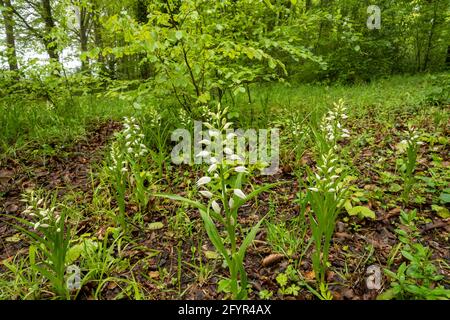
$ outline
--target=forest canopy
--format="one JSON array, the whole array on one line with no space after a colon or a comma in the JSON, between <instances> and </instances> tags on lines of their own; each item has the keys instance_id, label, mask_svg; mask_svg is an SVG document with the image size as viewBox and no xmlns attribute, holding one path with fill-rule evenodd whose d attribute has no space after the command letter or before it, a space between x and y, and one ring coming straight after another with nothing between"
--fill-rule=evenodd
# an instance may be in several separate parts
<instances>
[{"instance_id":1,"label":"forest canopy","mask_svg":"<svg viewBox=\"0 0 450 320\"><path fill-rule=\"evenodd\" d=\"M0 5L4 30L2 58L3 69L0 90L3 95L21 90L45 92L49 95L69 81L76 91L87 91L106 86L120 90L124 88L150 91L157 96L174 95L184 107L217 99L227 92L244 92L247 85L272 81L329 82L339 81L345 83L363 82L389 75L444 70L449 64L448 52L450 37L448 0L378 1L380 27L370 28L373 11L368 10L370 2L329 0L281 1L231 0L215 1L207 0L163 1L127 0L123 1L77 0L1 0ZM29 81L33 82L32 86L24 85Z\"/></svg>"}]
</instances>

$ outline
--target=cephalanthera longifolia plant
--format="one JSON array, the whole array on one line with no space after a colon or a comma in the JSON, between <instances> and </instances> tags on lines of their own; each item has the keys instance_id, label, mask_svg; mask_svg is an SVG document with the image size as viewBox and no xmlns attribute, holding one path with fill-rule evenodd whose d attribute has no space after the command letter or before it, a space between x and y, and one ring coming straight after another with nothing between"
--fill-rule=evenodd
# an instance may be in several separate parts
<instances>
[{"instance_id":1,"label":"cephalanthera longifolia plant","mask_svg":"<svg viewBox=\"0 0 450 320\"><path fill-rule=\"evenodd\" d=\"M400 143L406 145L406 156L403 160L402 175L403 175L404 185L402 196L403 202L406 204L408 201L411 190L414 183L414 173L416 166L417 156L420 146L424 143L419 140L419 136L418 132L414 128L410 128L407 132L407 138Z\"/></svg>"},{"instance_id":2,"label":"cephalanthera longifolia plant","mask_svg":"<svg viewBox=\"0 0 450 320\"><path fill-rule=\"evenodd\" d=\"M115 194L119 209L119 214L117 218L117 222L126 233L127 225L125 217L125 196L128 183L132 186L140 206L146 207L148 200L144 183L146 177L142 170L142 160L148 151L146 147L143 143L144 136L141 132L140 126L136 123L136 119L132 117L131 118L125 117L124 130L116 135L116 140L112 143L110 152L111 164L108 168L113 181L113 185L115 189Z\"/></svg>"},{"instance_id":3,"label":"cephalanthera longifolia plant","mask_svg":"<svg viewBox=\"0 0 450 320\"><path fill-rule=\"evenodd\" d=\"M70 293L67 287L65 279L66 257L69 248L70 234L70 229L69 225L65 224L65 216L64 209L58 210L56 203L56 195L49 199L43 198L39 198L33 193L24 195L23 201L28 203L26 210L22 213L29 217L31 221L17 217L13 217L22 224L13 226L29 237L33 242L29 249L31 267L36 270L49 280L55 293L62 299L70 299ZM40 256L42 261L38 261Z\"/></svg>"},{"instance_id":4,"label":"cephalanthera longifolia plant","mask_svg":"<svg viewBox=\"0 0 450 320\"><path fill-rule=\"evenodd\" d=\"M134 187L134 191L137 197L138 202L141 208L147 207L148 199L144 184L146 177L146 172L142 171L144 158L148 151L147 147L143 143L145 137L139 125L134 117L125 117L124 129L123 133L124 137L126 152L126 160L132 176L129 176L130 184Z\"/></svg>"},{"instance_id":5,"label":"cephalanthera longifolia plant","mask_svg":"<svg viewBox=\"0 0 450 320\"><path fill-rule=\"evenodd\" d=\"M332 147L327 154L321 156L321 158L318 162L316 174L309 170L309 187L307 191L307 201L309 202L311 210L309 213L310 226L315 246L312 256L313 268L322 298L330 298L325 280L331 239L335 228L337 217L345 202L346 194L342 174L343 169L339 165L338 159Z\"/></svg>"},{"instance_id":6,"label":"cephalanthera longifolia plant","mask_svg":"<svg viewBox=\"0 0 450 320\"><path fill-rule=\"evenodd\" d=\"M222 110L219 104L217 112L210 115L213 123L205 123L209 137L199 142L204 145L211 151L203 150L195 156L209 159L210 164L206 171L206 174L197 181L199 195L206 200L206 204L201 200L191 200L175 195L157 195L164 197L185 202L199 209L208 236L215 248L223 257L229 270L230 278L221 282L221 287L228 289L234 299L247 299L247 276L244 267L244 260L247 248L252 242L260 226L262 219L248 232L244 239L240 239L239 231L243 228L239 225L238 216L239 208L248 201L264 191L270 189L273 185L267 185L259 188L247 195L243 191L243 185L251 173L251 169L244 166L245 155L237 155L229 146L231 141L236 138L236 134L232 133L227 134L226 130L230 128L232 123L228 122L226 118L227 108ZM225 237L221 234L215 223L220 224L224 229ZM222 157L222 153L215 150L223 150L227 157Z\"/></svg>"},{"instance_id":7,"label":"cephalanthera longifolia plant","mask_svg":"<svg viewBox=\"0 0 450 320\"><path fill-rule=\"evenodd\" d=\"M310 205L309 218L313 241L315 246L312 255L313 267L317 282L319 292L317 295L322 299L331 299L326 282L326 273L331 239L335 228L337 217L345 202L347 194L344 181L343 168L340 164L338 153L339 149L337 142L341 139L349 137L349 131L343 128L341 121L347 118L344 112L345 108L341 99L322 119L318 130L312 127L312 132L317 143L319 155L317 160L316 173L308 169L308 185L306 193L306 200Z\"/></svg>"}]
</instances>

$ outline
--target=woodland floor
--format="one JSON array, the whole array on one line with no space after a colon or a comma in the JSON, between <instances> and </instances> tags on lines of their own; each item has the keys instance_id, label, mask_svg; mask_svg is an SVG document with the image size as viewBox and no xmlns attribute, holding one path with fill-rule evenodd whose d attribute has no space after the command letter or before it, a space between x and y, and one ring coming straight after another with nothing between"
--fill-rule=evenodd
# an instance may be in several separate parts
<instances>
[{"instance_id":1,"label":"woodland floor","mask_svg":"<svg viewBox=\"0 0 450 320\"><path fill-rule=\"evenodd\" d=\"M270 182L286 182L250 201L239 209L240 237L265 216L264 222L247 252L244 265L251 285L249 299L262 299L261 292L272 294L271 299L318 299L303 283L308 282L314 288L315 278L311 262L312 246L308 246L311 236L305 214L310 207L300 208L298 199L304 193L308 167L314 170L317 156L314 141L296 142L293 132L299 125L307 127L311 110L325 111L343 96L349 107L346 127L350 132L351 139L340 142L340 157L353 179L349 189L352 204L366 207L373 211L375 219L351 216L343 209L338 218L331 245L327 278L330 291L335 299L373 299L391 287L392 280L383 273L381 290L368 290L366 283L366 269L372 265L395 272L406 259L399 251L401 245L396 230L404 227L399 220L402 211L417 210L416 224L420 232L417 241L433 250L431 260L444 278L439 284L450 289L450 220L449 216L450 168L450 105L432 103L428 98L436 89L428 77L393 78L355 87L311 85L254 87L252 103L248 103L246 94L235 101L226 101L235 115L231 120L240 128L281 128L280 169L275 175L251 177L250 185L260 185ZM155 127L150 122L156 116L153 109L136 114L136 110L120 101L89 98L79 101L78 110L69 105L58 110L45 108L42 104L13 104L6 118L19 124L9 132L10 143L0 145L5 151L0 156L0 299L51 299L56 297L48 280L32 271L29 262L30 239L12 226L13 217L25 217L23 195L32 190L39 195L57 195L58 207L68 209L66 223L72 227L72 246L95 242L99 253L92 261L81 255L76 261L87 279L73 299L225 299L230 296L218 289L220 281L229 276L227 268L209 240L197 210L170 200L153 197L153 193L169 193L196 199L195 183L202 175L202 168L194 166L174 166L167 159L161 169L153 157L146 154L144 170L151 173L152 179L146 187L149 201L147 208L139 208L131 191L126 195L126 214L132 230L131 238L117 240L113 234L118 208L111 179L107 172L110 146L123 127L120 118L137 114L149 148L155 148L152 134ZM402 200L403 180L400 170L405 154L400 148L409 124L418 128L423 142L418 153L413 190L406 205ZM287 285L299 286L297 294L283 293L276 277L293 269L301 276L300 280L289 279ZM177 116L163 105L158 111L172 122ZM269 226L277 226L279 234L272 235ZM98 267L103 271L92 276L89 271ZM34 114L34 123L28 123L28 113ZM299 146L302 151L299 156L294 149Z\"/></svg>"},{"instance_id":2,"label":"woodland floor","mask_svg":"<svg viewBox=\"0 0 450 320\"><path fill-rule=\"evenodd\" d=\"M0 172L1 210L10 215L19 214L25 208L20 196L22 192L36 187L57 190L61 194L75 192L82 204L92 201L92 192L96 182L91 180L92 164L102 161L102 153L114 132L121 129L121 123L108 121L91 130L84 140L74 141L73 145L59 148L58 154L44 159L30 159L25 155L17 154L16 158L8 158ZM130 260L136 280L144 286L154 299L175 299L180 297L180 291L184 299L219 299L225 297L216 290L220 276L216 271L225 269L219 267L220 260L200 258L210 268L210 274L205 274L203 281L199 281L198 272L188 269L181 273L181 286L174 285L170 275L176 274L179 261L190 261L193 249L198 245L198 237L205 237L201 227L201 220L195 210L189 210L188 215L194 226L192 236L182 240L165 227L156 231L136 230L133 235L135 241L132 246L121 252L121 256ZM400 208L385 209L378 200L369 199L367 204L376 214L376 220L361 220L356 224L351 220L338 222L333 239L330 257L332 267L327 276L331 291L335 299L374 299L378 293L367 289L365 283L365 271L369 260L385 266L391 251L398 241L394 231ZM260 197L256 212L251 204L239 215L242 226L251 226L268 212L269 199L276 204L276 213L281 220L287 220L297 215L300 209L292 204L299 189L298 180L292 172L292 163L287 159L278 175L261 178L260 182L286 181L287 183ZM266 231L258 233L254 246L249 248L245 263L249 278L254 290L250 298L258 298L256 293L263 289L277 292L276 276L298 257L288 257L275 253L266 240ZM382 184L377 173L372 170L373 161L384 154L387 146L393 147L397 141L386 142L384 130L377 130L376 124L371 124L363 129L377 131L375 143L378 148L366 147L351 155L355 164L365 176L360 182L358 187L368 190ZM421 210L428 222L420 226L424 242L433 249L434 257L449 261L450 246L447 239L450 228L449 219L441 219L429 210ZM3 222L0 226L0 260L11 259L17 254L26 253L27 243L23 241L14 241L16 230ZM152 199L145 217L145 221L162 222L166 227L168 214L176 212L178 204ZM78 225L77 233L94 232L100 240L105 231L94 218L87 218ZM103 298L114 298L120 290L116 282L110 282L103 290ZM181 195L186 194L185 185L168 178L168 189ZM310 261L306 256L297 268L307 277L313 272ZM178 168L171 174L194 179L196 174L188 167ZM277 295L282 299L314 299L313 295L303 289L297 297ZM417 172L424 171L432 160L424 149L424 157L420 160ZM448 149L442 147L436 150L443 159L443 166L449 167ZM88 283L77 297L89 300L91 289ZM313 161L307 152L301 159L302 165L313 166ZM199 250L214 251L213 246L205 240ZM128 205L127 213L130 217L138 208ZM128 271L123 271L114 275L120 278L128 278ZM427 199L418 209L429 207L432 199ZM450 133L447 126L446 137ZM450 277L447 269L445 276ZM165 269L166 275L160 273ZM360 130L355 126L353 130Z\"/></svg>"}]
</instances>

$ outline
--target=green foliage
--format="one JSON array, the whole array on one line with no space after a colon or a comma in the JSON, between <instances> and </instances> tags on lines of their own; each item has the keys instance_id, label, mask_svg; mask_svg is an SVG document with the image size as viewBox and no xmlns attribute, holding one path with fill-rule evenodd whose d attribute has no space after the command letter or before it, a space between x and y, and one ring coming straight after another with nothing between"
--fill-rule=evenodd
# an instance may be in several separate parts
<instances>
[{"instance_id":1,"label":"green foliage","mask_svg":"<svg viewBox=\"0 0 450 320\"><path fill-rule=\"evenodd\" d=\"M402 211L400 217L403 228L395 230L402 244L401 254L407 261L402 263L395 273L385 268L385 273L392 279L391 288L379 296L378 299L433 299L431 300L441 299L446 300L450 298L450 291L438 283L445 277L438 272L437 268L431 260L432 250L416 241L420 234L415 222L417 215L416 210L408 212Z\"/></svg>"},{"instance_id":2,"label":"green foliage","mask_svg":"<svg viewBox=\"0 0 450 320\"><path fill-rule=\"evenodd\" d=\"M32 227L32 232L19 225L15 225L15 227L29 237L33 244L29 248L29 259L31 267L44 276L52 285L55 293L62 299L66 299L70 297L70 293L66 284L65 278L66 266L66 256L68 252L71 234L70 227L66 225L64 207L57 212L56 201L56 196L52 197L50 204L46 203L49 200L44 198L38 199L34 193L30 193L29 198L23 199L28 202L28 207L24 212L33 218L34 222L30 222L22 218L14 217L20 223L28 227Z\"/></svg>"}]
</instances>

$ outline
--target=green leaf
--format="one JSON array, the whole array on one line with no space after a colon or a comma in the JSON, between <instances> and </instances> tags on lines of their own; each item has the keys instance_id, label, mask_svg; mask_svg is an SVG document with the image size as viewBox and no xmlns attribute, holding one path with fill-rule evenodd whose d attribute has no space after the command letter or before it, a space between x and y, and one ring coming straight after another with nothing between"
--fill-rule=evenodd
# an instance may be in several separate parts
<instances>
[{"instance_id":1,"label":"green leaf","mask_svg":"<svg viewBox=\"0 0 450 320\"><path fill-rule=\"evenodd\" d=\"M446 219L450 217L450 214L448 209L444 207L436 205L432 205L432 210L437 212L438 216L439 216L444 219Z\"/></svg>"},{"instance_id":2,"label":"green leaf","mask_svg":"<svg viewBox=\"0 0 450 320\"><path fill-rule=\"evenodd\" d=\"M206 206L205 206L199 202L191 200L187 198L181 196L168 194L154 194L154 196L159 197L165 198L177 201L180 201L190 205L200 210L202 210L206 212L207 210Z\"/></svg>"},{"instance_id":3,"label":"green leaf","mask_svg":"<svg viewBox=\"0 0 450 320\"><path fill-rule=\"evenodd\" d=\"M363 206L355 206L349 210L346 208L349 215L353 216L356 215L361 219L365 218L376 219L376 215L375 214L372 210L367 207Z\"/></svg>"},{"instance_id":4,"label":"green leaf","mask_svg":"<svg viewBox=\"0 0 450 320\"><path fill-rule=\"evenodd\" d=\"M288 278L286 274L282 273L280 273L276 278L277 283L282 287L286 286L288 281Z\"/></svg>"},{"instance_id":5,"label":"green leaf","mask_svg":"<svg viewBox=\"0 0 450 320\"><path fill-rule=\"evenodd\" d=\"M175 36L177 40L181 40L183 36L183 35L182 31L178 30L175 32Z\"/></svg>"},{"instance_id":6,"label":"green leaf","mask_svg":"<svg viewBox=\"0 0 450 320\"><path fill-rule=\"evenodd\" d=\"M272 4L271 4L270 0L264 0L264 2L272 11L274 9Z\"/></svg>"},{"instance_id":7,"label":"green leaf","mask_svg":"<svg viewBox=\"0 0 450 320\"><path fill-rule=\"evenodd\" d=\"M243 259L244 259L247 248L252 242L254 239L264 218L262 218L250 231L242 243L239 249L237 256L239 263L243 263Z\"/></svg>"},{"instance_id":8,"label":"green leaf","mask_svg":"<svg viewBox=\"0 0 450 320\"><path fill-rule=\"evenodd\" d=\"M395 298L395 293L394 289L389 289L387 290L376 297L376 300L391 300Z\"/></svg>"},{"instance_id":9,"label":"green leaf","mask_svg":"<svg viewBox=\"0 0 450 320\"><path fill-rule=\"evenodd\" d=\"M163 228L164 226L165 225L161 222L152 222L154 223L150 223L147 228L150 230L158 230Z\"/></svg>"},{"instance_id":10,"label":"green leaf","mask_svg":"<svg viewBox=\"0 0 450 320\"><path fill-rule=\"evenodd\" d=\"M409 252L405 250L402 250L401 252L404 257L411 261L415 260L414 259L414 256Z\"/></svg>"},{"instance_id":11,"label":"green leaf","mask_svg":"<svg viewBox=\"0 0 450 320\"><path fill-rule=\"evenodd\" d=\"M217 291L219 292L230 293L231 291L231 279L223 279L218 282L218 286Z\"/></svg>"},{"instance_id":12,"label":"green leaf","mask_svg":"<svg viewBox=\"0 0 450 320\"><path fill-rule=\"evenodd\" d=\"M209 238L215 247L222 255L226 261L228 265L231 265L231 261L229 256L221 239L219 233L207 211L201 210L200 209L200 213L202 218L204 222L205 228Z\"/></svg>"},{"instance_id":13,"label":"green leaf","mask_svg":"<svg viewBox=\"0 0 450 320\"><path fill-rule=\"evenodd\" d=\"M390 192L395 193L396 193L402 190L402 188L399 184L395 183L394 183L390 185L389 190Z\"/></svg>"},{"instance_id":14,"label":"green leaf","mask_svg":"<svg viewBox=\"0 0 450 320\"><path fill-rule=\"evenodd\" d=\"M257 196L262 192L266 191L274 187L288 182L276 182L278 183L268 184L256 190L247 195L246 200L238 198L236 203L237 205L237 207L239 207L244 203L253 198Z\"/></svg>"},{"instance_id":15,"label":"green leaf","mask_svg":"<svg viewBox=\"0 0 450 320\"><path fill-rule=\"evenodd\" d=\"M442 192L439 198L443 203L450 203L450 194L446 193L443 192L443 194Z\"/></svg>"},{"instance_id":16,"label":"green leaf","mask_svg":"<svg viewBox=\"0 0 450 320\"><path fill-rule=\"evenodd\" d=\"M218 252L212 251L207 250L209 251L204 251L205 257L209 260L213 260L221 258L219 257L221 256L217 253Z\"/></svg>"},{"instance_id":17,"label":"green leaf","mask_svg":"<svg viewBox=\"0 0 450 320\"><path fill-rule=\"evenodd\" d=\"M81 255L83 251L83 244L78 244L73 246L67 251L66 256L65 262L70 265L71 264L77 260Z\"/></svg>"}]
</instances>

